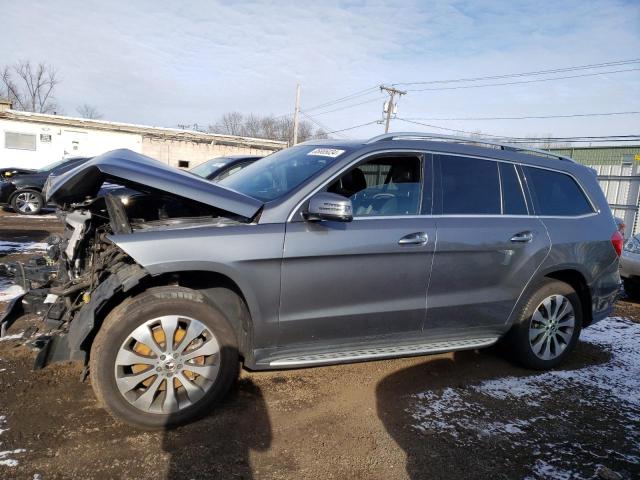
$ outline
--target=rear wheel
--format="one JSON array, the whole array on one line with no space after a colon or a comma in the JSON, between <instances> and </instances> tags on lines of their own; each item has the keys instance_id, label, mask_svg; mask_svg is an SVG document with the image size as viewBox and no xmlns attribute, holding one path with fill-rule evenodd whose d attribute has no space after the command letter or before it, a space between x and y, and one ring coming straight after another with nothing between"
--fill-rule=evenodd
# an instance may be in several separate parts
<instances>
[{"instance_id":1,"label":"rear wheel","mask_svg":"<svg viewBox=\"0 0 640 480\"><path fill-rule=\"evenodd\" d=\"M222 312L206 302L202 296L193 290L173 286L154 288L124 302L108 315L92 346L90 364L92 384L97 397L114 417L124 422L148 429L169 427L185 423L204 414L226 394L238 375L238 354L235 336L232 328Z\"/></svg>"},{"instance_id":2,"label":"rear wheel","mask_svg":"<svg viewBox=\"0 0 640 480\"><path fill-rule=\"evenodd\" d=\"M505 340L514 357L521 363L529 368L542 369L549 369L561 363L570 353L578 339L582 325L582 311L580 299L574 289L569 285L561 281L550 279L544 279L530 296L520 313L518 321Z\"/></svg>"},{"instance_id":3,"label":"rear wheel","mask_svg":"<svg viewBox=\"0 0 640 480\"><path fill-rule=\"evenodd\" d=\"M11 205L15 212L22 215L35 215L40 213L44 205L44 199L41 194L41 193L35 190L23 190L14 195L11 200Z\"/></svg>"}]
</instances>

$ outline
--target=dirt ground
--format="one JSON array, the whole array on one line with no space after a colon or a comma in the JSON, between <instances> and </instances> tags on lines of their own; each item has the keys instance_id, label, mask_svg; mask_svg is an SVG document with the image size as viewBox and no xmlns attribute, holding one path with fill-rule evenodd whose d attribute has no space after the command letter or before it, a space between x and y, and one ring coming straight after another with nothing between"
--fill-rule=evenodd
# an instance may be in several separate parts
<instances>
[{"instance_id":1,"label":"dirt ground","mask_svg":"<svg viewBox=\"0 0 640 480\"><path fill-rule=\"evenodd\" d=\"M0 478L44 479L71 478L210 479L353 478L397 479L482 478L640 478L640 409L634 397L636 383L627 384L625 378L639 373L634 365L616 360L616 355L637 355L629 335L638 335L633 323L623 320L611 324L624 330L611 345L582 340L566 365L549 375L516 367L494 350L489 350L277 372L243 372L237 387L223 404L197 423L166 432L143 432L115 422L96 402L89 382L80 383L81 365L57 364L40 371L32 371L34 354L12 339L0 341ZM41 242L60 226L53 216L22 218L0 212L0 242ZM623 299L615 314L640 322L640 305ZM14 326L10 333L22 332L28 320ZM31 252L9 254L10 258L26 258ZM592 338L606 338L606 331L592 334ZM625 350L616 350L615 345L632 345Z\"/></svg>"}]
</instances>

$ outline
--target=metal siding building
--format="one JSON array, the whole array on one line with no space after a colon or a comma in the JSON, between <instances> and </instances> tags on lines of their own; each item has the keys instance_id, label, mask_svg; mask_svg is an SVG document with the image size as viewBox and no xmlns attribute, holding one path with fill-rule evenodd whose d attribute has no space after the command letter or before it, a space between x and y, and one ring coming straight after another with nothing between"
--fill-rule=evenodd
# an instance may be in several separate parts
<instances>
[{"instance_id":1,"label":"metal siding building","mask_svg":"<svg viewBox=\"0 0 640 480\"><path fill-rule=\"evenodd\" d=\"M555 153L571 157L578 162L591 167L597 171L599 181L614 215L623 219L627 226L626 236L634 235L640 232L640 224L638 217L638 213L640 197L640 145L626 145L622 146L581 147L550 149Z\"/></svg>"},{"instance_id":2,"label":"metal siding building","mask_svg":"<svg viewBox=\"0 0 640 480\"><path fill-rule=\"evenodd\" d=\"M10 109L10 103L0 99L0 167L39 168L58 160L72 156L94 156L118 148L126 148L149 156L172 166L190 168L212 158L234 154L253 155L266 155L287 147L287 143L280 141L209 133L169 128L147 126L18 111Z\"/></svg>"}]
</instances>

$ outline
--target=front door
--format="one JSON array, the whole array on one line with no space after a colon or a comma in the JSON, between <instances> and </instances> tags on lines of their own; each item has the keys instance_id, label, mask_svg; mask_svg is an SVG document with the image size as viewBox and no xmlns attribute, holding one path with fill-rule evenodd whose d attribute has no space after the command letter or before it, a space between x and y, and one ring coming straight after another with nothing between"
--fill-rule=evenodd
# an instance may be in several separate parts
<instances>
[{"instance_id":1,"label":"front door","mask_svg":"<svg viewBox=\"0 0 640 480\"><path fill-rule=\"evenodd\" d=\"M490 330L498 332L502 330L518 298L550 250L550 241L543 223L529 212L519 171L514 164L483 159L437 154L434 159L438 176L434 209L441 214L437 220L438 240L434 259L425 327L425 333L430 336L465 336Z\"/></svg>"},{"instance_id":2,"label":"front door","mask_svg":"<svg viewBox=\"0 0 640 480\"><path fill-rule=\"evenodd\" d=\"M425 317L426 293L435 243L435 222L432 217L421 215L431 209L431 165L425 165L425 157L417 154L387 154L361 163L327 185L325 190L351 197L355 218L350 222L323 221L319 222L295 221L287 224L282 271L282 288L279 320L281 344L317 342L355 342L364 338L386 336L409 336L419 334Z\"/></svg>"}]
</instances>

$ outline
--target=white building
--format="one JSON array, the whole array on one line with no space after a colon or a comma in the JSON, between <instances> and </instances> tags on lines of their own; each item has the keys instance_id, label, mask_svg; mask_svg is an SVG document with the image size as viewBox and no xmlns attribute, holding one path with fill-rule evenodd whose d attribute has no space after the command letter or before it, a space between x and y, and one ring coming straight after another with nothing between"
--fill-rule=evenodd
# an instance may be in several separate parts
<instances>
[{"instance_id":1,"label":"white building","mask_svg":"<svg viewBox=\"0 0 640 480\"><path fill-rule=\"evenodd\" d=\"M75 156L94 156L118 148L127 148L177 167L190 168L211 158L235 154L268 154L286 147L286 142L226 135L212 134L186 130L153 127L121 123L18 111L12 110L9 102L0 98L0 167L38 168L66 157Z\"/></svg>"}]
</instances>

